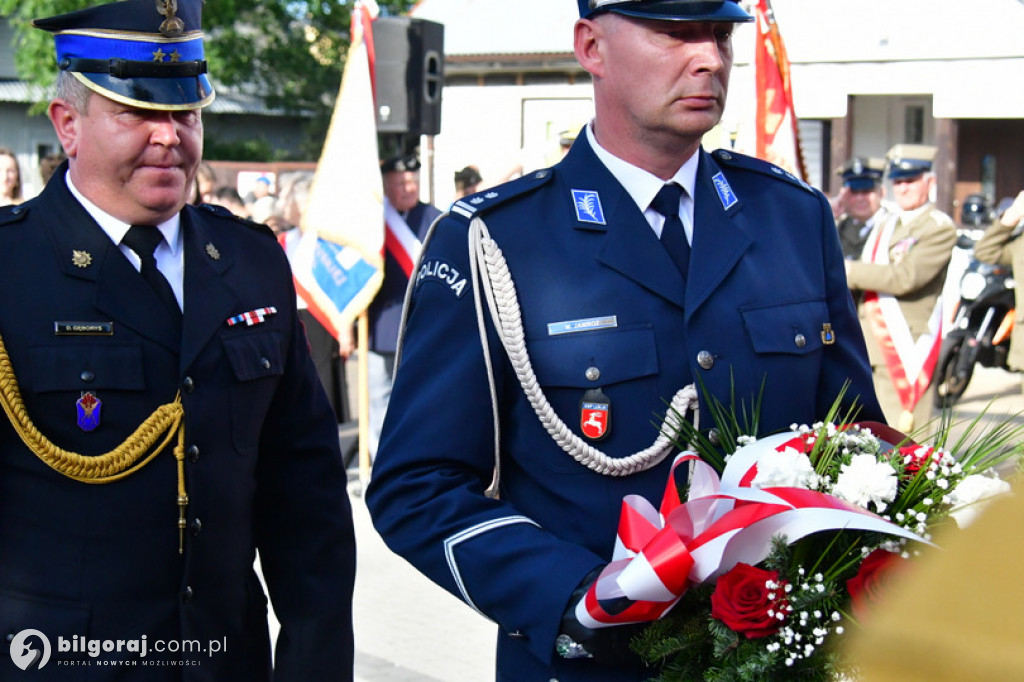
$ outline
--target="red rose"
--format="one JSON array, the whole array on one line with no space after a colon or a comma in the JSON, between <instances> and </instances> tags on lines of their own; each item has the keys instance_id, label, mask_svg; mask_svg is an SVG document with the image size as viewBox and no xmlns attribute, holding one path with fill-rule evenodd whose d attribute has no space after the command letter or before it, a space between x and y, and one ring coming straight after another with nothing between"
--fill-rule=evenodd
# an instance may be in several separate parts
<instances>
[{"instance_id":1,"label":"red rose","mask_svg":"<svg viewBox=\"0 0 1024 682\"><path fill-rule=\"evenodd\" d=\"M911 477L917 474L920 469L928 465L935 457L935 449L927 446L914 445L910 445L899 448L899 452L902 458L906 463L904 469L905 476Z\"/></svg>"},{"instance_id":2,"label":"red rose","mask_svg":"<svg viewBox=\"0 0 1024 682\"><path fill-rule=\"evenodd\" d=\"M857 575L846 582L847 590L851 598L851 606L854 616L859 619L863 619L883 597L896 572L901 568L904 562L898 554L882 549L876 549L864 559L859 568Z\"/></svg>"},{"instance_id":3,"label":"red rose","mask_svg":"<svg viewBox=\"0 0 1024 682\"><path fill-rule=\"evenodd\" d=\"M749 638L760 638L776 633L783 623L776 615L780 610L784 612L788 604L784 598L784 585L780 583L778 571L768 571L739 562L733 569L718 579L715 590L711 597L712 617L720 620L733 631L744 634ZM770 582L776 588L768 588Z\"/></svg>"}]
</instances>

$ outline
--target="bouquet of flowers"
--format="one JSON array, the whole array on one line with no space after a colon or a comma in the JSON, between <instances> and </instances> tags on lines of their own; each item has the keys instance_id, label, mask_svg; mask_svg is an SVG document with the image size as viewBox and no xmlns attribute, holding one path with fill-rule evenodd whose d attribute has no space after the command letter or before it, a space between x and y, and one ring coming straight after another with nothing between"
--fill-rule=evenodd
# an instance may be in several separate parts
<instances>
[{"instance_id":1,"label":"bouquet of flowers","mask_svg":"<svg viewBox=\"0 0 1024 682\"><path fill-rule=\"evenodd\" d=\"M734 411L715 403L712 407L719 442L716 446L676 414L668 419L679 431L679 440L694 447L678 456L672 468L689 467L688 483L680 491L671 476L659 510L635 495L624 499L615 560L606 568L575 611L588 627L652 621L633 642L633 648L660 673L660 682L711 681L831 680L852 674L837 645L848 628L857 626L893 574L929 545L935 528L976 507L980 500L1010 490L995 469L1020 454L1022 426L1008 421L987 426L975 418L955 443L949 443L952 424L944 414L933 445L919 445L884 424L855 422L834 407L823 423L791 426L792 431L755 440L756 412L745 429Z\"/></svg>"}]
</instances>

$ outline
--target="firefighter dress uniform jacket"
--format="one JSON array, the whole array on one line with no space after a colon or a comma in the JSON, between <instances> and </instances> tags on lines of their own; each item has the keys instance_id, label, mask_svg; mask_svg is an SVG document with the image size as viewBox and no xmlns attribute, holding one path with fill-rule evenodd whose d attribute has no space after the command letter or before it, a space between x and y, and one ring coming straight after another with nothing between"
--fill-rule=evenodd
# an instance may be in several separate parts
<instances>
[{"instance_id":1,"label":"firefighter dress uniform jacket","mask_svg":"<svg viewBox=\"0 0 1024 682\"><path fill-rule=\"evenodd\" d=\"M594 473L559 448L535 414L485 312L489 354L500 425L500 494L496 500L483 494L493 477L495 432L488 373L477 322L467 242L470 218L481 217L504 256L518 295L528 354L538 381L555 412L576 435L581 435L581 399L591 389L601 389L611 407L605 438L591 444L615 458L647 449L656 438L658 418L676 391L698 379L727 405L731 388L749 400L765 381L761 428L765 433L822 418L847 380L864 404L863 418L879 419L863 342L845 280L840 249L828 202L818 193L761 161L721 152L701 153L695 193L695 239L686 283L631 197L603 166L582 134L560 164L459 202L437 226L425 250L414 287L398 372L367 501L376 526L388 544L432 579L499 624L498 680L565 682L644 679L652 670L604 668L587 659L559 659L554 649L560 618L574 589L591 570L611 559L623 496L638 493L657 505L665 488L672 456L649 470L617 478Z\"/></svg>"},{"instance_id":2,"label":"firefighter dress uniform jacket","mask_svg":"<svg viewBox=\"0 0 1024 682\"><path fill-rule=\"evenodd\" d=\"M257 547L281 628L273 680L343 680L352 678L351 592L354 574L354 535L334 417L317 379L295 311L295 293L284 253L267 230L212 208L185 207L181 215L184 250L184 311L180 341L166 308L123 254L68 191L63 166L37 199L0 211L0 330L28 417L55 446L90 457L114 450L159 406L180 398L184 409L184 481L188 496L181 554L179 548L176 460L169 447L134 474L107 484L84 484L53 471L27 448L6 417L0 417L0 631L8 642L27 628L44 633L53 649L46 667L21 673L5 650L0 659L0 679L67 680L271 680L267 600L253 567ZM147 640L148 656L120 650L99 655L58 651L59 641L72 642ZM83 429L76 407L87 393L94 397L95 428ZM262 321L229 323L229 318L263 308ZM167 652L155 651L159 639Z\"/></svg>"}]
</instances>

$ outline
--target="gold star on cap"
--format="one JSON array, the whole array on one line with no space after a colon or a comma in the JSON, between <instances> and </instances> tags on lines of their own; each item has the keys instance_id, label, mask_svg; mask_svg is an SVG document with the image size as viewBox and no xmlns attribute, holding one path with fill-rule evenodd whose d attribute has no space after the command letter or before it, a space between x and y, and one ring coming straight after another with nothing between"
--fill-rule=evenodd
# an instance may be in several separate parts
<instances>
[{"instance_id":1,"label":"gold star on cap","mask_svg":"<svg viewBox=\"0 0 1024 682\"><path fill-rule=\"evenodd\" d=\"M213 243L208 243L205 247L206 252L211 259L218 260L220 259L220 254L218 250Z\"/></svg>"},{"instance_id":2,"label":"gold star on cap","mask_svg":"<svg viewBox=\"0 0 1024 682\"><path fill-rule=\"evenodd\" d=\"M162 62L167 54L162 51L162 48L158 48L158 50L152 53L154 62Z\"/></svg>"},{"instance_id":3,"label":"gold star on cap","mask_svg":"<svg viewBox=\"0 0 1024 682\"><path fill-rule=\"evenodd\" d=\"M181 58L182 55L175 49L171 54L170 52L170 61L173 62L180 62Z\"/></svg>"},{"instance_id":4,"label":"gold star on cap","mask_svg":"<svg viewBox=\"0 0 1024 682\"><path fill-rule=\"evenodd\" d=\"M89 267L92 263L92 255L86 251L78 250L73 250L72 255L72 262L76 267L83 268Z\"/></svg>"}]
</instances>

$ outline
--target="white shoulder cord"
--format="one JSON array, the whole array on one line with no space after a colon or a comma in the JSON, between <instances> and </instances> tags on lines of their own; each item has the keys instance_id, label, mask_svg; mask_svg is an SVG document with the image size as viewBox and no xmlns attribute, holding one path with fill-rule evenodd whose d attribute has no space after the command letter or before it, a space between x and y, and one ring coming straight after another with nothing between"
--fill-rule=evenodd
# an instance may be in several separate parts
<instances>
[{"instance_id":1,"label":"white shoulder cord","mask_svg":"<svg viewBox=\"0 0 1024 682\"><path fill-rule=\"evenodd\" d=\"M678 391L672 400L665 421L654 443L646 449L623 458L610 457L585 442L571 431L554 411L538 383L528 356L519 305L513 281L500 249L492 239L482 219L474 217L469 228L470 263L474 284L479 281L486 297L491 318L525 394L543 426L561 448L579 462L597 473L612 476L626 476L652 468L664 460L673 447L672 439L678 432L679 416L693 410L695 427L698 427L698 399L695 386L691 384ZM482 346L489 373L495 421L496 455L495 475L491 490L497 490L500 468L497 398L486 338L482 306L478 289L473 286Z\"/></svg>"}]
</instances>

